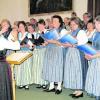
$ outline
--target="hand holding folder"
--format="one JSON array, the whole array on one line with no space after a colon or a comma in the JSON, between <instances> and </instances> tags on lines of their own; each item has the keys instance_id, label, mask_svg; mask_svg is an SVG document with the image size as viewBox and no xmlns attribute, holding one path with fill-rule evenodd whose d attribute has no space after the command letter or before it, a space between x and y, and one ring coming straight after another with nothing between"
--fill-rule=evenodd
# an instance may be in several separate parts
<instances>
[{"instance_id":1,"label":"hand holding folder","mask_svg":"<svg viewBox=\"0 0 100 100\"><path fill-rule=\"evenodd\" d=\"M83 45L81 45L77 46L77 48L87 54L92 55L94 55L98 52L96 50L89 45L87 44Z\"/></svg>"}]
</instances>

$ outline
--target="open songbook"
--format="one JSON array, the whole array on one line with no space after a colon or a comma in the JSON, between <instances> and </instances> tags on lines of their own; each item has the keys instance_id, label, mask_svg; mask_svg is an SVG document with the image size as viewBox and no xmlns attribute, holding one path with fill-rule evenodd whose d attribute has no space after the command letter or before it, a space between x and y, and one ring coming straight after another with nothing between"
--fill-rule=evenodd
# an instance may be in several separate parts
<instances>
[{"instance_id":1,"label":"open songbook","mask_svg":"<svg viewBox=\"0 0 100 100\"><path fill-rule=\"evenodd\" d=\"M56 30L52 30L50 31L43 34L42 33L42 38L43 36L44 40L49 39L47 40L56 39L58 38L58 34Z\"/></svg>"},{"instance_id":2,"label":"open songbook","mask_svg":"<svg viewBox=\"0 0 100 100\"><path fill-rule=\"evenodd\" d=\"M31 54L33 53L27 52L18 52L14 53L10 54L12 55L7 56L6 61L7 59L8 63L13 64L20 64L26 60L33 55Z\"/></svg>"},{"instance_id":3,"label":"open songbook","mask_svg":"<svg viewBox=\"0 0 100 100\"><path fill-rule=\"evenodd\" d=\"M81 45L77 46L77 48L87 54L94 55L98 52L97 51L89 45L87 44L83 44L85 45Z\"/></svg>"},{"instance_id":4,"label":"open songbook","mask_svg":"<svg viewBox=\"0 0 100 100\"><path fill-rule=\"evenodd\" d=\"M77 40L72 36L69 34L64 35L60 40L59 38L59 42L64 43L68 43L66 42L73 44L77 44Z\"/></svg>"}]
</instances>

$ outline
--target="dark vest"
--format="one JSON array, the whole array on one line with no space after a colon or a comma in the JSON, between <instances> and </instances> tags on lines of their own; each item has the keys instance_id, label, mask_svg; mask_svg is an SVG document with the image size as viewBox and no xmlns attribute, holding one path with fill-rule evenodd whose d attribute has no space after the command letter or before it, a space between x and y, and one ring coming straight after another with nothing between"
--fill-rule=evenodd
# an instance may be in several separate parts
<instances>
[{"instance_id":1,"label":"dark vest","mask_svg":"<svg viewBox=\"0 0 100 100\"><path fill-rule=\"evenodd\" d=\"M0 52L0 59L4 59L6 56L7 49L6 51L6 49L1 51Z\"/></svg>"}]
</instances>

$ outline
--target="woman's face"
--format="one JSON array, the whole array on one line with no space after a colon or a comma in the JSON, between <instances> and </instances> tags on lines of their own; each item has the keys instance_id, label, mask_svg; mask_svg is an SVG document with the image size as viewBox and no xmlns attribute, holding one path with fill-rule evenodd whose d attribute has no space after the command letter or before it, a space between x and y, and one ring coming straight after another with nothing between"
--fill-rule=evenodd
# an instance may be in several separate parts
<instances>
[{"instance_id":1,"label":"woman's face","mask_svg":"<svg viewBox=\"0 0 100 100\"><path fill-rule=\"evenodd\" d=\"M3 28L6 32L7 31L10 25L6 22L6 21L1 24L2 30Z\"/></svg>"},{"instance_id":2,"label":"woman's face","mask_svg":"<svg viewBox=\"0 0 100 100\"><path fill-rule=\"evenodd\" d=\"M53 18L52 20L52 24L54 28L59 28L60 27L60 23L58 18Z\"/></svg>"},{"instance_id":3,"label":"woman's face","mask_svg":"<svg viewBox=\"0 0 100 100\"><path fill-rule=\"evenodd\" d=\"M69 24L70 20L68 18L64 18L64 22L65 24Z\"/></svg>"},{"instance_id":4,"label":"woman's face","mask_svg":"<svg viewBox=\"0 0 100 100\"><path fill-rule=\"evenodd\" d=\"M41 24L38 23L38 28L40 31L44 31L45 27L45 25Z\"/></svg>"},{"instance_id":5,"label":"woman's face","mask_svg":"<svg viewBox=\"0 0 100 100\"><path fill-rule=\"evenodd\" d=\"M32 26L28 26L28 31L29 33L33 33L34 31L33 27Z\"/></svg>"},{"instance_id":6,"label":"woman's face","mask_svg":"<svg viewBox=\"0 0 100 100\"><path fill-rule=\"evenodd\" d=\"M87 30L94 30L94 24L92 23L88 23L87 26Z\"/></svg>"},{"instance_id":7,"label":"woman's face","mask_svg":"<svg viewBox=\"0 0 100 100\"><path fill-rule=\"evenodd\" d=\"M95 21L95 27L98 32L100 32L100 21Z\"/></svg>"},{"instance_id":8,"label":"woman's face","mask_svg":"<svg viewBox=\"0 0 100 100\"><path fill-rule=\"evenodd\" d=\"M70 24L71 30L73 31L77 29L78 27L78 25L73 21L71 21Z\"/></svg>"},{"instance_id":9,"label":"woman's face","mask_svg":"<svg viewBox=\"0 0 100 100\"><path fill-rule=\"evenodd\" d=\"M19 30L18 28L19 32L21 32L25 31L25 26L22 24L20 24L19 26Z\"/></svg>"},{"instance_id":10,"label":"woman's face","mask_svg":"<svg viewBox=\"0 0 100 100\"><path fill-rule=\"evenodd\" d=\"M86 25L88 21L89 20L88 15L83 15L83 20Z\"/></svg>"}]
</instances>

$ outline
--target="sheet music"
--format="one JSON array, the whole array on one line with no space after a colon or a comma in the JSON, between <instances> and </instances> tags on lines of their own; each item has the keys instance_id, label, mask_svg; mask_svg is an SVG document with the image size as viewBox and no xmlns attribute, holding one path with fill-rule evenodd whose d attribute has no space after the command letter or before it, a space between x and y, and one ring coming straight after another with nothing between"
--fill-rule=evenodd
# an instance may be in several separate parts
<instances>
[{"instance_id":1,"label":"sheet music","mask_svg":"<svg viewBox=\"0 0 100 100\"><path fill-rule=\"evenodd\" d=\"M58 32L56 30L52 30L42 35L42 38L50 40L53 39L58 39L59 37Z\"/></svg>"},{"instance_id":2,"label":"sheet music","mask_svg":"<svg viewBox=\"0 0 100 100\"><path fill-rule=\"evenodd\" d=\"M77 40L69 34L65 34L60 40L59 38L59 42L63 43L67 43L68 42L72 44L77 44Z\"/></svg>"},{"instance_id":3,"label":"sheet music","mask_svg":"<svg viewBox=\"0 0 100 100\"><path fill-rule=\"evenodd\" d=\"M77 46L77 48L87 54L94 55L98 52L97 51L89 45L87 44L83 45L81 45Z\"/></svg>"}]
</instances>

